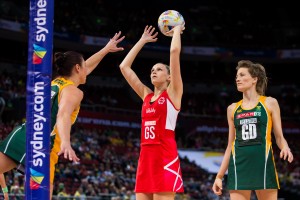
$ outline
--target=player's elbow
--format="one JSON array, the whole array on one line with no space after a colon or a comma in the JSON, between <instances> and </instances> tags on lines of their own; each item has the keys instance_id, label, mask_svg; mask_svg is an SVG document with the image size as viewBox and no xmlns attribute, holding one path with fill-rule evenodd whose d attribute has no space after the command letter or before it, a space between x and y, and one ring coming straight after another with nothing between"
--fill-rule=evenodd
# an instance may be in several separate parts
<instances>
[{"instance_id":1,"label":"player's elbow","mask_svg":"<svg viewBox=\"0 0 300 200\"><path fill-rule=\"evenodd\" d=\"M119 66L120 70L123 71L125 70L126 66L126 64L125 66L122 62Z\"/></svg>"},{"instance_id":2,"label":"player's elbow","mask_svg":"<svg viewBox=\"0 0 300 200\"><path fill-rule=\"evenodd\" d=\"M173 47L170 49L170 53L173 54L179 54L181 50L181 48L179 47Z\"/></svg>"}]
</instances>

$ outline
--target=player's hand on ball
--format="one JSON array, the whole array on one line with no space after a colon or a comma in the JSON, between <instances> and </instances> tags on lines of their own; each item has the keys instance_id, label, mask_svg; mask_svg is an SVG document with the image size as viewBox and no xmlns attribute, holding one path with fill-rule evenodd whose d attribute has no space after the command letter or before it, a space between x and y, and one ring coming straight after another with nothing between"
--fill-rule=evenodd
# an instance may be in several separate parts
<instances>
[{"instance_id":1,"label":"player's hand on ball","mask_svg":"<svg viewBox=\"0 0 300 200\"><path fill-rule=\"evenodd\" d=\"M182 34L184 29L185 29L184 25L178 25L176 26L172 29L169 31L165 33L168 35L172 35L173 37L173 33L176 31L180 31L181 35Z\"/></svg>"}]
</instances>

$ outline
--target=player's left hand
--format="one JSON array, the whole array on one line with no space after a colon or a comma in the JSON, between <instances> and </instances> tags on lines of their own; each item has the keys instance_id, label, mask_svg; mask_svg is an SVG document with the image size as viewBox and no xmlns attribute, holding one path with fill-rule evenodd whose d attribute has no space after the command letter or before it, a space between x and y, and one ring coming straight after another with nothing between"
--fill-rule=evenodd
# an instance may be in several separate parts
<instances>
[{"instance_id":1,"label":"player's left hand","mask_svg":"<svg viewBox=\"0 0 300 200\"><path fill-rule=\"evenodd\" d=\"M74 162L79 162L80 159L77 156L75 152L72 148L70 144L62 142L61 144L61 148L59 153L58 151L58 156L63 155L64 158Z\"/></svg>"},{"instance_id":2,"label":"player's left hand","mask_svg":"<svg viewBox=\"0 0 300 200\"><path fill-rule=\"evenodd\" d=\"M287 159L290 164L293 160L293 155L290 149L291 148L285 147L281 150L280 154L280 158L281 158L285 160Z\"/></svg>"},{"instance_id":3,"label":"player's left hand","mask_svg":"<svg viewBox=\"0 0 300 200\"><path fill-rule=\"evenodd\" d=\"M114 52L123 51L124 49L125 48L121 47L116 46L126 37L124 36L121 37L121 31L117 32L119 33L115 33L114 37L110 39L110 41L106 44L105 48L110 52Z\"/></svg>"}]
</instances>

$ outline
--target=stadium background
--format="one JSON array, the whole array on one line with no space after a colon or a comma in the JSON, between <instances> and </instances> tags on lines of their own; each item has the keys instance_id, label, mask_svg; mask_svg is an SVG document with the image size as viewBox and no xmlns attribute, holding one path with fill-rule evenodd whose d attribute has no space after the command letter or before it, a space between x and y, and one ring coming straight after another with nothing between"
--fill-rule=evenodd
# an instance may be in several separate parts
<instances>
[{"instance_id":1,"label":"stadium background","mask_svg":"<svg viewBox=\"0 0 300 200\"><path fill-rule=\"evenodd\" d=\"M211 188L215 174L212 168L219 166L227 141L226 107L231 103L241 98L234 85L235 70L236 62L241 59L249 59L263 64L266 68L270 80L267 94L277 98L281 108L285 136L295 156L294 162L289 165L278 158L279 151L274 143L274 149L281 185L279 192L279 199L299 199L300 174L299 161L299 138L300 134L299 117L299 76L297 72L300 62L300 24L296 6L273 2L272 8L255 1L236 4L216 0L210 1L131 1L103 0L77 1L56 1L54 19L54 51L77 50L87 57L101 48L114 33L120 30L127 37L121 45L125 48L124 52L108 55L88 79L88 83L82 88L85 94L77 125L72 129L72 143L81 158L81 165L76 165L60 160L55 185L55 196L64 192L72 196L80 187L88 199L129 199L133 194L135 171L139 148L139 126L141 102L129 87L122 77L118 67L127 52L139 38L146 24L156 25L158 16L167 9L177 9L183 16L187 25L182 38L182 73L184 84L184 92L182 110L179 116L176 134L178 145L182 154L187 155L182 157L182 164L186 193L175 198L180 199L219 199L212 193ZM0 136L4 137L17 124L24 120L26 104L26 81L28 14L29 6L27 1L7 0L0 0L0 40L2 50L0 56ZM158 42L145 47L134 64L134 68L145 83L149 85L149 75L151 66L158 61L168 61L168 46L171 39L160 34ZM12 199L22 198L24 177L16 172L8 172L6 176ZM225 187L225 193L220 199L227 199L228 193ZM192 156L196 151L196 161ZM209 167L202 165L210 163Z\"/></svg>"}]
</instances>

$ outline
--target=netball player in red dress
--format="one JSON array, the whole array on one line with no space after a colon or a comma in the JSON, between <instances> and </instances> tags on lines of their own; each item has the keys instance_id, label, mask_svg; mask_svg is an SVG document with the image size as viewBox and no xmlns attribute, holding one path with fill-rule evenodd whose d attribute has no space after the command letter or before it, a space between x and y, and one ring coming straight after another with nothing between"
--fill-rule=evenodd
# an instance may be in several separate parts
<instances>
[{"instance_id":1,"label":"netball player in red dress","mask_svg":"<svg viewBox=\"0 0 300 200\"><path fill-rule=\"evenodd\" d=\"M154 86L154 91L142 83L136 74L131 68L133 62L140 51L146 43L157 41L158 32L155 32L155 28L151 26L146 26L144 32L139 40L129 52L120 65L121 72L129 84L143 101L142 110L141 141L141 147L137 170L135 191L137 200L156 200L160 199L169 200L174 199L176 193L184 192L180 165L174 131L176 126L177 117L181 107L181 102L183 91L183 86L180 69L181 36L184 26L177 26L169 32L173 33L170 50L170 62L169 66L162 63L158 63L153 66L151 70L151 81Z\"/></svg>"}]
</instances>

